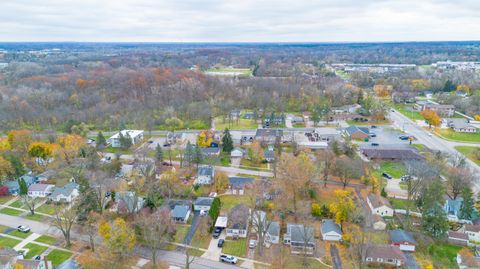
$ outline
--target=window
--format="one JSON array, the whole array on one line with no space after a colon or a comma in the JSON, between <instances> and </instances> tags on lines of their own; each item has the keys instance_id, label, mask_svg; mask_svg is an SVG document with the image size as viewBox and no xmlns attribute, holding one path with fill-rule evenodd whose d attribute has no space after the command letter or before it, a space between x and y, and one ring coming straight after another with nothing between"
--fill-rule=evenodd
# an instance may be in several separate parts
<instances>
[{"instance_id":1,"label":"window","mask_svg":"<svg viewBox=\"0 0 480 269\"><path fill-rule=\"evenodd\" d=\"M387 262L392 263L395 261L392 259L387 259Z\"/></svg>"},{"instance_id":2,"label":"window","mask_svg":"<svg viewBox=\"0 0 480 269\"><path fill-rule=\"evenodd\" d=\"M369 262L373 261L373 258L369 257L368 258L367 256L366 261Z\"/></svg>"},{"instance_id":3,"label":"window","mask_svg":"<svg viewBox=\"0 0 480 269\"><path fill-rule=\"evenodd\" d=\"M383 262L383 258L377 258L377 262Z\"/></svg>"}]
</instances>

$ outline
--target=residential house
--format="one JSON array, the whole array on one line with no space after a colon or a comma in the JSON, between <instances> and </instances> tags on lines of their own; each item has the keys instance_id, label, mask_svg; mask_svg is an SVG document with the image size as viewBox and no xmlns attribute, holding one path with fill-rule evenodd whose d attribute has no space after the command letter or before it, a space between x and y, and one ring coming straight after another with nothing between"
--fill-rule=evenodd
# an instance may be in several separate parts
<instances>
[{"instance_id":1,"label":"residential house","mask_svg":"<svg viewBox=\"0 0 480 269\"><path fill-rule=\"evenodd\" d=\"M304 120L303 116L292 116L291 119L291 121L293 124L298 123L303 123L304 121Z\"/></svg>"},{"instance_id":2,"label":"residential house","mask_svg":"<svg viewBox=\"0 0 480 269\"><path fill-rule=\"evenodd\" d=\"M53 263L45 258L44 260L38 260L22 259L18 259L15 264L15 267L13 268L32 269L49 269L53 268L52 264Z\"/></svg>"},{"instance_id":3,"label":"residential house","mask_svg":"<svg viewBox=\"0 0 480 269\"><path fill-rule=\"evenodd\" d=\"M122 192L117 192L115 195L115 200L117 203L117 212L123 214L140 212L139 211L144 207L145 201L143 198L138 196L135 192L127 191L120 191Z\"/></svg>"},{"instance_id":4,"label":"residential house","mask_svg":"<svg viewBox=\"0 0 480 269\"><path fill-rule=\"evenodd\" d=\"M266 117L263 122L263 126L267 128L273 126L283 125L285 121L285 117L282 115L275 115L267 117Z\"/></svg>"},{"instance_id":5,"label":"residential house","mask_svg":"<svg viewBox=\"0 0 480 269\"><path fill-rule=\"evenodd\" d=\"M215 172L215 168L212 166L206 165L202 165L198 167L197 176L196 181L195 179L195 184L205 185L208 184L212 184L213 182Z\"/></svg>"},{"instance_id":6,"label":"residential house","mask_svg":"<svg viewBox=\"0 0 480 269\"><path fill-rule=\"evenodd\" d=\"M386 264L391 265L397 267L403 267L406 261L406 257L404 253L398 248L394 246L384 245L374 245L366 248L365 261L370 264Z\"/></svg>"},{"instance_id":7,"label":"residential house","mask_svg":"<svg viewBox=\"0 0 480 269\"><path fill-rule=\"evenodd\" d=\"M413 238L412 234L404 230L398 229L394 230L389 231L390 239L392 243L390 243L394 246L398 246L400 250L413 252L414 251L417 244L416 240Z\"/></svg>"},{"instance_id":8,"label":"residential house","mask_svg":"<svg viewBox=\"0 0 480 269\"><path fill-rule=\"evenodd\" d=\"M458 255L457 256L456 259L457 265L459 269L476 269L480 268L480 257L472 255L465 255L464 253L460 252L456 254Z\"/></svg>"},{"instance_id":9,"label":"residential house","mask_svg":"<svg viewBox=\"0 0 480 269\"><path fill-rule=\"evenodd\" d=\"M480 225L472 225L466 224L464 227L465 232L468 236L469 241L473 242L480 243Z\"/></svg>"},{"instance_id":10,"label":"residential house","mask_svg":"<svg viewBox=\"0 0 480 269\"><path fill-rule=\"evenodd\" d=\"M311 256L314 252L316 246L315 241L314 235L314 231L313 227L306 227L302 224L297 224L287 223L287 232L284 234L283 239L284 244L289 245L292 254L302 254L304 253Z\"/></svg>"},{"instance_id":11,"label":"residential house","mask_svg":"<svg viewBox=\"0 0 480 269\"><path fill-rule=\"evenodd\" d=\"M269 161L269 163L274 161L275 159L275 154L274 149L272 145L269 145L267 149L264 152L264 158L268 163Z\"/></svg>"},{"instance_id":12,"label":"residential house","mask_svg":"<svg viewBox=\"0 0 480 269\"><path fill-rule=\"evenodd\" d=\"M469 120L465 118L445 118L444 121L448 127L455 131L455 132L468 133L475 133L477 132L477 128L469 123Z\"/></svg>"},{"instance_id":13,"label":"residential house","mask_svg":"<svg viewBox=\"0 0 480 269\"><path fill-rule=\"evenodd\" d=\"M397 149L389 148L363 148L361 151L364 156L371 160L388 160L392 161L413 160L423 160L424 158L416 149L410 148L401 148Z\"/></svg>"},{"instance_id":14,"label":"residential house","mask_svg":"<svg viewBox=\"0 0 480 269\"><path fill-rule=\"evenodd\" d=\"M239 118L241 113L241 110L239 109L232 109L230 112L230 118L235 119Z\"/></svg>"},{"instance_id":15,"label":"residential house","mask_svg":"<svg viewBox=\"0 0 480 269\"><path fill-rule=\"evenodd\" d=\"M244 154L245 156L245 151L243 149L239 148L234 148L231 152L231 158L243 158Z\"/></svg>"},{"instance_id":16,"label":"residential house","mask_svg":"<svg viewBox=\"0 0 480 269\"><path fill-rule=\"evenodd\" d=\"M120 134L124 137L128 137L131 139L132 145L133 145L143 140L144 136L144 131L142 130L123 130L119 132L110 137L107 141L112 147L121 147L120 138Z\"/></svg>"},{"instance_id":17,"label":"residential house","mask_svg":"<svg viewBox=\"0 0 480 269\"><path fill-rule=\"evenodd\" d=\"M214 199L215 198L209 197L199 197L195 200L194 205L194 210L197 211L203 211L208 212L210 209L210 207Z\"/></svg>"},{"instance_id":18,"label":"residential house","mask_svg":"<svg viewBox=\"0 0 480 269\"><path fill-rule=\"evenodd\" d=\"M22 255L19 255L18 252L11 248L0 248L0 268L9 269L13 269L15 268L15 264L17 260L23 258Z\"/></svg>"},{"instance_id":19,"label":"residential house","mask_svg":"<svg viewBox=\"0 0 480 269\"><path fill-rule=\"evenodd\" d=\"M243 195L245 192L245 188L253 183L254 179L249 177L242 177L234 176L228 178L229 182L229 186L227 192L227 193L235 195Z\"/></svg>"},{"instance_id":20,"label":"residential house","mask_svg":"<svg viewBox=\"0 0 480 269\"><path fill-rule=\"evenodd\" d=\"M51 195L54 189L55 185L51 184L47 184L35 183L37 184L33 184L28 187L28 196L36 198L43 198L48 196Z\"/></svg>"},{"instance_id":21,"label":"residential house","mask_svg":"<svg viewBox=\"0 0 480 269\"><path fill-rule=\"evenodd\" d=\"M228 217L228 222L226 232L227 237L242 238L247 238L249 220L250 214L250 209L243 204L238 204L230 210Z\"/></svg>"},{"instance_id":22,"label":"residential house","mask_svg":"<svg viewBox=\"0 0 480 269\"><path fill-rule=\"evenodd\" d=\"M455 221L456 220L458 220L460 215L460 210L463 202L463 198L462 197L458 197L454 200L450 199L446 199L446 201L444 205L444 210L447 215L448 218Z\"/></svg>"},{"instance_id":23,"label":"residential house","mask_svg":"<svg viewBox=\"0 0 480 269\"><path fill-rule=\"evenodd\" d=\"M265 212L261 211L257 210L259 211L255 211L252 213L252 217L253 231L258 234L258 227L262 227L265 237L265 245L268 246L271 244L279 244L280 227L278 222L270 221L267 220L267 216Z\"/></svg>"},{"instance_id":24,"label":"residential house","mask_svg":"<svg viewBox=\"0 0 480 269\"><path fill-rule=\"evenodd\" d=\"M212 156L219 156L220 154L220 148L218 147L207 147L205 148L201 148L201 152L203 156L207 157Z\"/></svg>"},{"instance_id":25,"label":"residential house","mask_svg":"<svg viewBox=\"0 0 480 269\"><path fill-rule=\"evenodd\" d=\"M341 227L331 219L324 219L323 221L322 219L321 229L322 239L325 241L340 241L342 238L343 233L342 235Z\"/></svg>"},{"instance_id":26,"label":"residential house","mask_svg":"<svg viewBox=\"0 0 480 269\"><path fill-rule=\"evenodd\" d=\"M279 243L280 235L280 223L278 222L272 221L268 227L268 228L265 234L265 242L269 244L277 244Z\"/></svg>"},{"instance_id":27,"label":"residential house","mask_svg":"<svg viewBox=\"0 0 480 269\"><path fill-rule=\"evenodd\" d=\"M218 216L216 221L214 227L224 229L227 227L228 221L228 216Z\"/></svg>"},{"instance_id":28,"label":"residential house","mask_svg":"<svg viewBox=\"0 0 480 269\"><path fill-rule=\"evenodd\" d=\"M244 113L243 117L246 119L254 119L256 116L254 112L253 112L248 111Z\"/></svg>"},{"instance_id":29,"label":"residential house","mask_svg":"<svg viewBox=\"0 0 480 269\"><path fill-rule=\"evenodd\" d=\"M356 113L356 111L362 107L358 104L354 104L352 105L347 105L339 107L333 107L332 109L332 113L335 114L341 114L352 113Z\"/></svg>"},{"instance_id":30,"label":"residential house","mask_svg":"<svg viewBox=\"0 0 480 269\"><path fill-rule=\"evenodd\" d=\"M328 142L337 140L338 141L341 137L340 132L333 128L316 128L311 132L306 132L305 135L308 139L309 142Z\"/></svg>"},{"instance_id":31,"label":"residential house","mask_svg":"<svg viewBox=\"0 0 480 269\"><path fill-rule=\"evenodd\" d=\"M378 215L374 214L373 217L373 229L376 230L385 230L387 225L383 218Z\"/></svg>"},{"instance_id":32,"label":"residential house","mask_svg":"<svg viewBox=\"0 0 480 269\"><path fill-rule=\"evenodd\" d=\"M176 205L172 211L171 212L171 216L174 221L179 222L186 223L191 213L191 207L186 205Z\"/></svg>"},{"instance_id":33,"label":"residential house","mask_svg":"<svg viewBox=\"0 0 480 269\"><path fill-rule=\"evenodd\" d=\"M38 182L42 182L47 181L52 179L52 178L56 173L56 171L54 170L46 170L46 171L38 175L37 176L37 180Z\"/></svg>"},{"instance_id":34,"label":"residential house","mask_svg":"<svg viewBox=\"0 0 480 269\"><path fill-rule=\"evenodd\" d=\"M52 193L49 198L50 199L55 202L58 202L69 203L79 196L79 186L78 184L74 182L70 182L63 187L56 187Z\"/></svg>"},{"instance_id":35,"label":"residential house","mask_svg":"<svg viewBox=\"0 0 480 269\"><path fill-rule=\"evenodd\" d=\"M20 190L20 188L18 180L9 180L11 181L7 181L3 184L7 187L8 187L10 194L19 194ZM31 185L39 182L37 177L35 176L30 172L19 178L25 181L27 187L31 186Z\"/></svg>"},{"instance_id":36,"label":"residential house","mask_svg":"<svg viewBox=\"0 0 480 269\"><path fill-rule=\"evenodd\" d=\"M449 231L448 232L448 242L452 244L464 246L468 246L469 239L467 234L461 232Z\"/></svg>"},{"instance_id":37,"label":"residential house","mask_svg":"<svg viewBox=\"0 0 480 269\"><path fill-rule=\"evenodd\" d=\"M394 211L394 210L389 201L385 198L377 194L371 193L367 196L367 203L369 206L372 213L372 214L377 215L384 217L393 217Z\"/></svg>"},{"instance_id":38,"label":"residential house","mask_svg":"<svg viewBox=\"0 0 480 269\"><path fill-rule=\"evenodd\" d=\"M344 133L352 139L360 140L364 140L369 138L369 128L367 127L358 127L354 125L353 125L344 129Z\"/></svg>"},{"instance_id":39,"label":"residential house","mask_svg":"<svg viewBox=\"0 0 480 269\"><path fill-rule=\"evenodd\" d=\"M283 130L279 129L257 129L256 132L255 136L255 140L259 141L264 143L273 144L277 143L281 141L283 136Z\"/></svg>"}]
</instances>

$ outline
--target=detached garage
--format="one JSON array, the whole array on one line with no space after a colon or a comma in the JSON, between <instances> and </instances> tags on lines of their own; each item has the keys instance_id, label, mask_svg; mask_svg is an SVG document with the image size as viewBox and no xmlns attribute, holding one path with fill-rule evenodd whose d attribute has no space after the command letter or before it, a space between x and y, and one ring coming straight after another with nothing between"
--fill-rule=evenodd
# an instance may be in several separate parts
<instances>
[{"instance_id":1,"label":"detached garage","mask_svg":"<svg viewBox=\"0 0 480 269\"><path fill-rule=\"evenodd\" d=\"M323 241L340 241L342 238L342 232L340 226L334 222L335 221L328 219L326 219L322 221L321 229L322 237Z\"/></svg>"}]
</instances>

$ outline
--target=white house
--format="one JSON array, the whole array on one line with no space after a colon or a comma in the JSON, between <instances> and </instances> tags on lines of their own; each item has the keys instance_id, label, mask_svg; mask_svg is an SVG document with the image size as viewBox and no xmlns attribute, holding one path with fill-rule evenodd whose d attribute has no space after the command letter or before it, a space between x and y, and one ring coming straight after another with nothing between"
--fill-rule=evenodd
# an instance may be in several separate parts
<instances>
[{"instance_id":1,"label":"white house","mask_svg":"<svg viewBox=\"0 0 480 269\"><path fill-rule=\"evenodd\" d=\"M231 209L228 216L228 221L226 231L226 237L242 238L247 238L249 220L250 214L250 209L243 204L239 204Z\"/></svg>"},{"instance_id":2,"label":"white house","mask_svg":"<svg viewBox=\"0 0 480 269\"><path fill-rule=\"evenodd\" d=\"M328 219L324 219L323 221L322 219L321 229L322 239L325 241L340 241L342 238L342 232L340 226L332 220Z\"/></svg>"},{"instance_id":3,"label":"white house","mask_svg":"<svg viewBox=\"0 0 480 269\"><path fill-rule=\"evenodd\" d=\"M280 226L279 222L271 222L265 234L265 242L267 243L274 244L278 244L279 242L280 236L279 238L280 232Z\"/></svg>"},{"instance_id":4,"label":"white house","mask_svg":"<svg viewBox=\"0 0 480 269\"><path fill-rule=\"evenodd\" d=\"M28 187L28 196L33 197L39 197L43 198L51 194L52 194L53 190L55 186L51 184L44 184L36 183L38 184L33 184Z\"/></svg>"},{"instance_id":5,"label":"white house","mask_svg":"<svg viewBox=\"0 0 480 269\"><path fill-rule=\"evenodd\" d=\"M399 247L400 250L414 252L417 244L416 240L413 238L412 234L406 231L399 229L395 230L393 230L389 231L390 238L393 246Z\"/></svg>"},{"instance_id":6,"label":"white house","mask_svg":"<svg viewBox=\"0 0 480 269\"><path fill-rule=\"evenodd\" d=\"M213 170L215 170L213 166L203 165L201 166L199 166L197 173L197 179L195 180L195 184L205 185L210 184L214 183L213 182L215 171Z\"/></svg>"},{"instance_id":7,"label":"white house","mask_svg":"<svg viewBox=\"0 0 480 269\"><path fill-rule=\"evenodd\" d=\"M244 155L244 151L240 148L234 148L236 149L232 150L231 155L232 158L242 158Z\"/></svg>"},{"instance_id":8,"label":"white house","mask_svg":"<svg viewBox=\"0 0 480 269\"><path fill-rule=\"evenodd\" d=\"M56 202L63 202L68 203L72 202L75 198L79 196L79 185L73 182L69 183L63 187L56 187L52 194L51 194L49 198L53 201Z\"/></svg>"},{"instance_id":9,"label":"white house","mask_svg":"<svg viewBox=\"0 0 480 269\"><path fill-rule=\"evenodd\" d=\"M390 204L388 200L381 196L376 194L370 193L367 197L367 202L369 206L372 213L372 214L377 215L384 217L386 216L388 217L392 217L394 212L393 208Z\"/></svg>"},{"instance_id":10,"label":"white house","mask_svg":"<svg viewBox=\"0 0 480 269\"><path fill-rule=\"evenodd\" d=\"M465 234L469 235L468 236L469 241L478 242L480 242L480 225L467 225L469 224L465 225Z\"/></svg>"},{"instance_id":11,"label":"white house","mask_svg":"<svg viewBox=\"0 0 480 269\"><path fill-rule=\"evenodd\" d=\"M120 133L125 137L130 137L132 142L132 145L137 143L143 140L144 135L144 131L142 130L122 130L122 131L115 134L109 138L107 142L113 147L119 147L121 146L120 141Z\"/></svg>"},{"instance_id":12,"label":"white house","mask_svg":"<svg viewBox=\"0 0 480 269\"><path fill-rule=\"evenodd\" d=\"M199 197L195 200L194 205L194 210L197 211L203 211L208 212L212 203L214 198L210 197Z\"/></svg>"}]
</instances>

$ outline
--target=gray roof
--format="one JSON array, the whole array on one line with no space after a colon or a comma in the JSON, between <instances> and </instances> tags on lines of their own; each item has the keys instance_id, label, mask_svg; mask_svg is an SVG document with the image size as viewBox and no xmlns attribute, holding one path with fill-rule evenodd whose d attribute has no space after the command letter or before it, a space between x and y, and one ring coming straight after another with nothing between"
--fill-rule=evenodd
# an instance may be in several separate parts
<instances>
[{"instance_id":1,"label":"gray roof","mask_svg":"<svg viewBox=\"0 0 480 269\"><path fill-rule=\"evenodd\" d=\"M280 226L279 222L271 222L268 228L268 234L272 235L273 236L279 236L280 232Z\"/></svg>"},{"instance_id":2,"label":"gray roof","mask_svg":"<svg viewBox=\"0 0 480 269\"><path fill-rule=\"evenodd\" d=\"M275 138L283 136L283 130L279 129L257 129L256 132L255 136L258 137L275 137Z\"/></svg>"},{"instance_id":3,"label":"gray roof","mask_svg":"<svg viewBox=\"0 0 480 269\"><path fill-rule=\"evenodd\" d=\"M403 149L391 149L385 148L387 149L377 148L379 149L371 148L364 148L366 149L362 149L362 153L367 157L371 159L393 159L404 160L411 159L420 160L425 158L423 156L419 154L417 150L407 148Z\"/></svg>"},{"instance_id":4,"label":"gray roof","mask_svg":"<svg viewBox=\"0 0 480 269\"><path fill-rule=\"evenodd\" d=\"M245 177L229 177L229 183L232 187L237 188L243 188L244 186L252 183L254 179L253 178Z\"/></svg>"},{"instance_id":5,"label":"gray roof","mask_svg":"<svg viewBox=\"0 0 480 269\"><path fill-rule=\"evenodd\" d=\"M71 182L62 187L56 187L52 194L51 193L51 197L55 197L59 195L70 196L74 189L78 189L79 187L79 185L77 183Z\"/></svg>"},{"instance_id":6,"label":"gray roof","mask_svg":"<svg viewBox=\"0 0 480 269\"><path fill-rule=\"evenodd\" d=\"M198 169L198 175L201 176L213 176L213 167L211 166L200 166Z\"/></svg>"},{"instance_id":7,"label":"gray roof","mask_svg":"<svg viewBox=\"0 0 480 269\"><path fill-rule=\"evenodd\" d=\"M462 197L458 197L456 200L448 199L447 200L444 207L446 212L446 214L452 215L456 215L460 212L460 208L461 208L463 202L463 198Z\"/></svg>"},{"instance_id":8,"label":"gray roof","mask_svg":"<svg viewBox=\"0 0 480 269\"><path fill-rule=\"evenodd\" d=\"M227 227L232 229L236 229L243 230L247 228L249 215L250 212L248 207L243 204L238 204L230 210L228 217L228 223Z\"/></svg>"},{"instance_id":9,"label":"gray roof","mask_svg":"<svg viewBox=\"0 0 480 269\"><path fill-rule=\"evenodd\" d=\"M447 125L450 127L457 129L471 128L475 128L473 125L469 124L469 123L468 119L464 118L448 118L447 121Z\"/></svg>"},{"instance_id":10,"label":"gray roof","mask_svg":"<svg viewBox=\"0 0 480 269\"><path fill-rule=\"evenodd\" d=\"M212 203L214 198L210 197L199 197L195 200L194 204L196 205L205 206L210 206Z\"/></svg>"},{"instance_id":11,"label":"gray roof","mask_svg":"<svg viewBox=\"0 0 480 269\"><path fill-rule=\"evenodd\" d=\"M393 230L389 231L390 238L392 242L397 243L408 242L415 245L416 244L417 244L416 240L413 238L412 234L406 231L399 229L395 230Z\"/></svg>"},{"instance_id":12,"label":"gray roof","mask_svg":"<svg viewBox=\"0 0 480 269\"><path fill-rule=\"evenodd\" d=\"M340 226L332 220L330 219L325 219L322 221L321 230L322 234L324 234L332 231L337 233L341 235L342 233Z\"/></svg>"},{"instance_id":13,"label":"gray roof","mask_svg":"<svg viewBox=\"0 0 480 269\"><path fill-rule=\"evenodd\" d=\"M290 235L290 241L293 242L301 242L302 244L306 241L308 241L308 243L314 244L314 231L312 227L306 227L302 224L287 224L287 231Z\"/></svg>"},{"instance_id":14,"label":"gray roof","mask_svg":"<svg viewBox=\"0 0 480 269\"><path fill-rule=\"evenodd\" d=\"M190 207L186 205L176 205L172 211L171 214L172 217L177 219L180 218L185 218L187 214L190 210Z\"/></svg>"},{"instance_id":15,"label":"gray roof","mask_svg":"<svg viewBox=\"0 0 480 269\"><path fill-rule=\"evenodd\" d=\"M191 206L191 201L189 200L169 200L167 203L168 207L172 210L178 205Z\"/></svg>"},{"instance_id":16,"label":"gray roof","mask_svg":"<svg viewBox=\"0 0 480 269\"><path fill-rule=\"evenodd\" d=\"M209 147L205 148L201 148L201 152L205 155L219 154L220 152L220 148L218 147Z\"/></svg>"},{"instance_id":17,"label":"gray roof","mask_svg":"<svg viewBox=\"0 0 480 269\"><path fill-rule=\"evenodd\" d=\"M265 150L264 153L264 158L267 159L274 159L275 157L275 152L272 150Z\"/></svg>"},{"instance_id":18,"label":"gray roof","mask_svg":"<svg viewBox=\"0 0 480 269\"><path fill-rule=\"evenodd\" d=\"M354 125L353 125L346 128L345 127L345 131L350 135L351 135L357 132L361 132L367 135L369 135L369 128L365 127L358 127Z\"/></svg>"}]
</instances>

